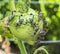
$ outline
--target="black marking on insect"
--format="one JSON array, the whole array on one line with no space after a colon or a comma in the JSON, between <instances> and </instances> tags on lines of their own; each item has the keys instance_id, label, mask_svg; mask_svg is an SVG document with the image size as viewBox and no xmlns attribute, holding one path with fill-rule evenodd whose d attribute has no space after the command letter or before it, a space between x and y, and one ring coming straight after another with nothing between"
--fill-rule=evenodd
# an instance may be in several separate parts
<instances>
[{"instance_id":1,"label":"black marking on insect","mask_svg":"<svg viewBox=\"0 0 60 54\"><path fill-rule=\"evenodd\" d=\"M44 28L45 29L41 31L40 34L41 36L46 35L46 34L48 31L48 29Z\"/></svg>"},{"instance_id":2,"label":"black marking on insect","mask_svg":"<svg viewBox=\"0 0 60 54\"><path fill-rule=\"evenodd\" d=\"M33 19L29 18L30 22L32 26L36 27L36 22L33 21Z\"/></svg>"},{"instance_id":3,"label":"black marking on insect","mask_svg":"<svg viewBox=\"0 0 60 54\"><path fill-rule=\"evenodd\" d=\"M9 18L9 22L14 18L14 14L13 14L15 10L11 12L13 13L12 14Z\"/></svg>"},{"instance_id":4,"label":"black marking on insect","mask_svg":"<svg viewBox=\"0 0 60 54\"><path fill-rule=\"evenodd\" d=\"M36 22L33 21L32 24L35 28L36 26Z\"/></svg>"},{"instance_id":5,"label":"black marking on insect","mask_svg":"<svg viewBox=\"0 0 60 54\"><path fill-rule=\"evenodd\" d=\"M47 28L48 27L47 22L44 18L43 20L44 26L42 27Z\"/></svg>"},{"instance_id":6,"label":"black marking on insect","mask_svg":"<svg viewBox=\"0 0 60 54\"><path fill-rule=\"evenodd\" d=\"M16 27L22 24L23 20L24 19L20 19L19 17L19 19L16 23L15 25Z\"/></svg>"},{"instance_id":7,"label":"black marking on insect","mask_svg":"<svg viewBox=\"0 0 60 54\"><path fill-rule=\"evenodd\" d=\"M36 31L40 30L39 29L39 26L37 26L35 30Z\"/></svg>"},{"instance_id":8,"label":"black marking on insect","mask_svg":"<svg viewBox=\"0 0 60 54\"><path fill-rule=\"evenodd\" d=\"M47 23L47 22L45 18L44 17L42 12L41 11L39 16L41 17L44 24L45 26Z\"/></svg>"},{"instance_id":9,"label":"black marking on insect","mask_svg":"<svg viewBox=\"0 0 60 54\"><path fill-rule=\"evenodd\" d=\"M22 13L21 16L23 16Z\"/></svg>"},{"instance_id":10,"label":"black marking on insect","mask_svg":"<svg viewBox=\"0 0 60 54\"><path fill-rule=\"evenodd\" d=\"M39 15L42 19L43 16L43 13L41 12L40 11Z\"/></svg>"},{"instance_id":11,"label":"black marking on insect","mask_svg":"<svg viewBox=\"0 0 60 54\"><path fill-rule=\"evenodd\" d=\"M30 22L31 22L32 26L36 27L36 22L32 19L34 19L34 15L31 13L29 14L33 16L33 18L29 18Z\"/></svg>"},{"instance_id":12,"label":"black marking on insect","mask_svg":"<svg viewBox=\"0 0 60 54\"><path fill-rule=\"evenodd\" d=\"M34 31L34 35L38 32Z\"/></svg>"},{"instance_id":13,"label":"black marking on insect","mask_svg":"<svg viewBox=\"0 0 60 54\"><path fill-rule=\"evenodd\" d=\"M29 22L26 18L25 24L27 24Z\"/></svg>"},{"instance_id":14,"label":"black marking on insect","mask_svg":"<svg viewBox=\"0 0 60 54\"><path fill-rule=\"evenodd\" d=\"M39 39L43 41L44 39L45 41L45 36L46 38L44 31L41 31L39 35Z\"/></svg>"},{"instance_id":15,"label":"black marking on insect","mask_svg":"<svg viewBox=\"0 0 60 54\"><path fill-rule=\"evenodd\" d=\"M36 34L39 29L39 26L37 26L34 31L34 36Z\"/></svg>"},{"instance_id":16,"label":"black marking on insect","mask_svg":"<svg viewBox=\"0 0 60 54\"><path fill-rule=\"evenodd\" d=\"M33 15L31 12L30 15Z\"/></svg>"},{"instance_id":17,"label":"black marking on insect","mask_svg":"<svg viewBox=\"0 0 60 54\"><path fill-rule=\"evenodd\" d=\"M45 35L45 31L44 30L40 32L41 37L42 36Z\"/></svg>"},{"instance_id":18,"label":"black marking on insect","mask_svg":"<svg viewBox=\"0 0 60 54\"><path fill-rule=\"evenodd\" d=\"M43 18L43 14L44 13L40 12L39 13L38 23L41 19L42 21L44 17Z\"/></svg>"},{"instance_id":19,"label":"black marking on insect","mask_svg":"<svg viewBox=\"0 0 60 54\"><path fill-rule=\"evenodd\" d=\"M33 20L33 19L29 18L29 19L32 24Z\"/></svg>"},{"instance_id":20,"label":"black marking on insect","mask_svg":"<svg viewBox=\"0 0 60 54\"><path fill-rule=\"evenodd\" d=\"M42 21L45 22L47 21L45 19L42 12L40 12L39 16Z\"/></svg>"},{"instance_id":21,"label":"black marking on insect","mask_svg":"<svg viewBox=\"0 0 60 54\"><path fill-rule=\"evenodd\" d=\"M9 18L9 23L14 17L14 15L11 15Z\"/></svg>"},{"instance_id":22,"label":"black marking on insect","mask_svg":"<svg viewBox=\"0 0 60 54\"><path fill-rule=\"evenodd\" d=\"M43 19L44 24L48 24L47 23L46 19Z\"/></svg>"},{"instance_id":23,"label":"black marking on insect","mask_svg":"<svg viewBox=\"0 0 60 54\"><path fill-rule=\"evenodd\" d=\"M34 17L33 13L31 13L29 14L33 16L34 19Z\"/></svg>"},{"instance_id":24,"label":"black marking on insect","mask_svg":"<svg viewBox=\"0 0 60 54\"><path fill-rule=\"evenodd\" d=\"M39 16L41 17L41 18L43 22L43 28L48 28L47 22L45 18L44 17L42 12L41 11Z\"/></svg>"}]
</instances>

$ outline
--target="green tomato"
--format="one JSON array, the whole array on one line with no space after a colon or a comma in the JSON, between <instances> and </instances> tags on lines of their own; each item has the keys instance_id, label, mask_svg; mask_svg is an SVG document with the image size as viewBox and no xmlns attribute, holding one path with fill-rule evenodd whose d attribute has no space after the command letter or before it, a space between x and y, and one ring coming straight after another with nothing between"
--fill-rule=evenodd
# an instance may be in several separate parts
<instances>
[{"instance_id":1,"label":"green tomato","mask_svg":"<svg viewBox=\"0 0 60 54\"><path fill-rule=\"evenodd\" d=\"M40 19L39 21L39 17L37 12L34 11L36 10L30 9L29 10L27 13L23 13L20 17L19 19L19 16L15 16L10 23L9 27L11 31L15 37L28 43L29 44L33 45L34 44L36 40L39 35L40 31L44 30L43 29L43 21Z\"/></svg>"}]
</instances>

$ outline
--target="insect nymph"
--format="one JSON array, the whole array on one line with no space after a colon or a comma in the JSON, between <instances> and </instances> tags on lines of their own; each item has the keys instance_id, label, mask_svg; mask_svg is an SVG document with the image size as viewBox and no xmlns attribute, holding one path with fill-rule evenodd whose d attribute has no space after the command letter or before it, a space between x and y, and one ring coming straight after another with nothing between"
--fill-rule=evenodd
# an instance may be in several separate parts
<instances>
[{"instance_id":1,"label":"insect nymph","mask_svg":"<svg viewBox=\"0 0 60 54\"><path fill-rule=\"evenodd\" d=\"M16 25L15 23L16 27L21 25L23 21L23 19L20 19L20 15L19 18L16 23Z\"/></svg>"}]
</instances>

